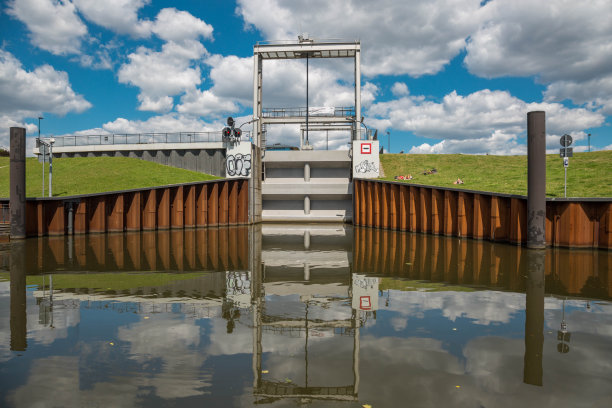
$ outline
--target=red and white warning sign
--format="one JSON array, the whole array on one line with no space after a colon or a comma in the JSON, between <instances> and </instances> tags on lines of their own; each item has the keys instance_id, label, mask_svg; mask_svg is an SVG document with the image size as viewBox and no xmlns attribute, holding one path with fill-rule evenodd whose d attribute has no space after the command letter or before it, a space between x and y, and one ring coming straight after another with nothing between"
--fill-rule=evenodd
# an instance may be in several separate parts
<instances>
[{"instance_id":1,"label":"red and white warning sign","mask_svg":"<svg viewBox=\"0 0 612 408\"><path fill-rule=\"evenodd\" d=\"M375 140L354 140L352 146L352 157L353 177L358 178L377 178L379 175L380 160L379 159L379 141Z\"/></svg>"},{"instance_id":2,"label":"red and white warning sign","mask_svg":"<svg viewBox=\"0 0 612 408\"><path fill-rule=\"evenodd\" d=\"M360 309L363 310L371 310L372 307L371 300L370 296L361 296L360 299Z\"/></svg>"}]
</instances>

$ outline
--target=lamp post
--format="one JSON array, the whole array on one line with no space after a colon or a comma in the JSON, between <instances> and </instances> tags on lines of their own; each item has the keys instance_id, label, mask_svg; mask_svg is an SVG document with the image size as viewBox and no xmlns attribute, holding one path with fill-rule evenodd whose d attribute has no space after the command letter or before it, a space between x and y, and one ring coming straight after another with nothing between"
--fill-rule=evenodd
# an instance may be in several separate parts
<instances>
[{"instance_id":1,"label":"lamp post","mask_svg":"<svg viewBox=\"0 0 612 408\"><path fill-rule=\"evenodd\" d=\"M42 150L43 163L42 168L42 197L44 197L44 188L45 180L44 182L45 176L44 178L45 168L45 160L44 149L45 149L44 145L40 143L40 137L41 133L40 126L40 121L45 118L41 117L38 117L38 138L39 154L41 148Z\"/></svg>"},{"instance_id":2,"label":"lamp post","mask_svg":"<svg viewBox=\"0 0 612 408\"><path fill-rule=\"evenodd\" d=\"M588 152L591 152L591 142L590 144L591 133L588 133Z\"/></svg>"},{"instance_id":3,"label":"lamp post","mask_svg":"<svg viewBox=\"0 0 612 408\"><path fill-rule=\"evenodd\" d=\"M386 133L388 137L388 143L389 149L388 153L391 153L390 137L390 133L388 130Z\"/></svg>"},{"instance_id":4,"label":"lamp post","mask_svg":"<svg viewBox=\"0 0 612 408\"><path fill-rule=\"evenodd\" d=\"M56 139L52 138L49 141L49 197L52 197L52 147Z\"/></svg>"}]
</instances>

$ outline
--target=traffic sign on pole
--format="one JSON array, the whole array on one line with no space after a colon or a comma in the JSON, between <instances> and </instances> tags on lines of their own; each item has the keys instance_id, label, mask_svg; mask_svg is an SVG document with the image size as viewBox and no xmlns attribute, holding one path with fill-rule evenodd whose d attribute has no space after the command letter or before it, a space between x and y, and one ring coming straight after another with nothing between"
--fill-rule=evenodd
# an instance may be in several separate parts
<instances>
[{"instance_id":1,"label":"traffic sign on pole","mask_svg":"<svg viewBox=\"0 0 612 408\"><path fill-rule=\"evenodd\" d=\"M569 147L562 147L564 148L560 148L560 157L573 157L573 148Z\"/></svg>"},{"instance_id":2,"label":"traffic sign on pole","mask_svg":"<svg viewBox=\"0 0 612 408\"><path fill-rule=\"evenodd\" d=\"M568 147L572 144L573 140L571 136L567 134L564 134L560 139L560 145L567 148Z\"/></svg>"}]
</instances>

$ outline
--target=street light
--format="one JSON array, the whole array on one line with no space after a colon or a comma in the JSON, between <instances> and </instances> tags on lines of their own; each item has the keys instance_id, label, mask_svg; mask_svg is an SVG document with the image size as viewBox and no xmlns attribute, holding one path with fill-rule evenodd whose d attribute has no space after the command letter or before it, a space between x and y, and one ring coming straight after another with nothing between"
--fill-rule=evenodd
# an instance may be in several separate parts
<instances>
[{"instance_id":1,"label":"street light","mask_svg":"<svg viewBox=\"0 0 612 408\"><path fill-rule=\"evenodd\" d=\"M390 137L390 133L388 130L386 133L388 137L388 138L389 151L387 152L391 153Z\"/></svg>"},{"instance_id":2,"label":"street light","mask_svg":"<svg viewBox=\"0 0 612 408\"><path fill-rule=\"evenodd\" d=\"M38 138L37 140L39 149L39 153L40 153L40 149L42 149L42 155L43 159L42 166L42 197L44 197L44 188L45 180L44 182L45 176L44 178L45 168L45 163L44 146L40 142L41 129L40 128L40 121L45 118L41 117L38 117Z\"/></svg>"},{"instance_id":3,"label":"street light","mask_svg":"<svg viewBox=\"0 0 612 408\"><path fill-rule=\"evenodd\" d=\"M55 138L51 138L49 141L49 197L52 197L52 147L55 142Z\"/></svg>"}]
</instances>

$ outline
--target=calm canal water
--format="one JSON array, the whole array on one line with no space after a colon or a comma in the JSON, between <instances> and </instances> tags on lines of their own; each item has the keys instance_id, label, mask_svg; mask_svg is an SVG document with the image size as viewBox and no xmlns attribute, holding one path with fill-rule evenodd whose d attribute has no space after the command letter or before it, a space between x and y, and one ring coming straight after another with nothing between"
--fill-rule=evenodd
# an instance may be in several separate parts
<instances>
[{"instance_id":1,"label":"calm canal water","mask_svg":"<svg viewBox=\"0 0 612 408\"><path fill-rule=\"evenodd\" d=\"M264 226L32 239L0 247L0 406L15 407L251 406L396 407L611 407L612 397L612 251L562 250L532 251L511 245L340 226L262 225Z\"/></svg>"}]
</instances>

